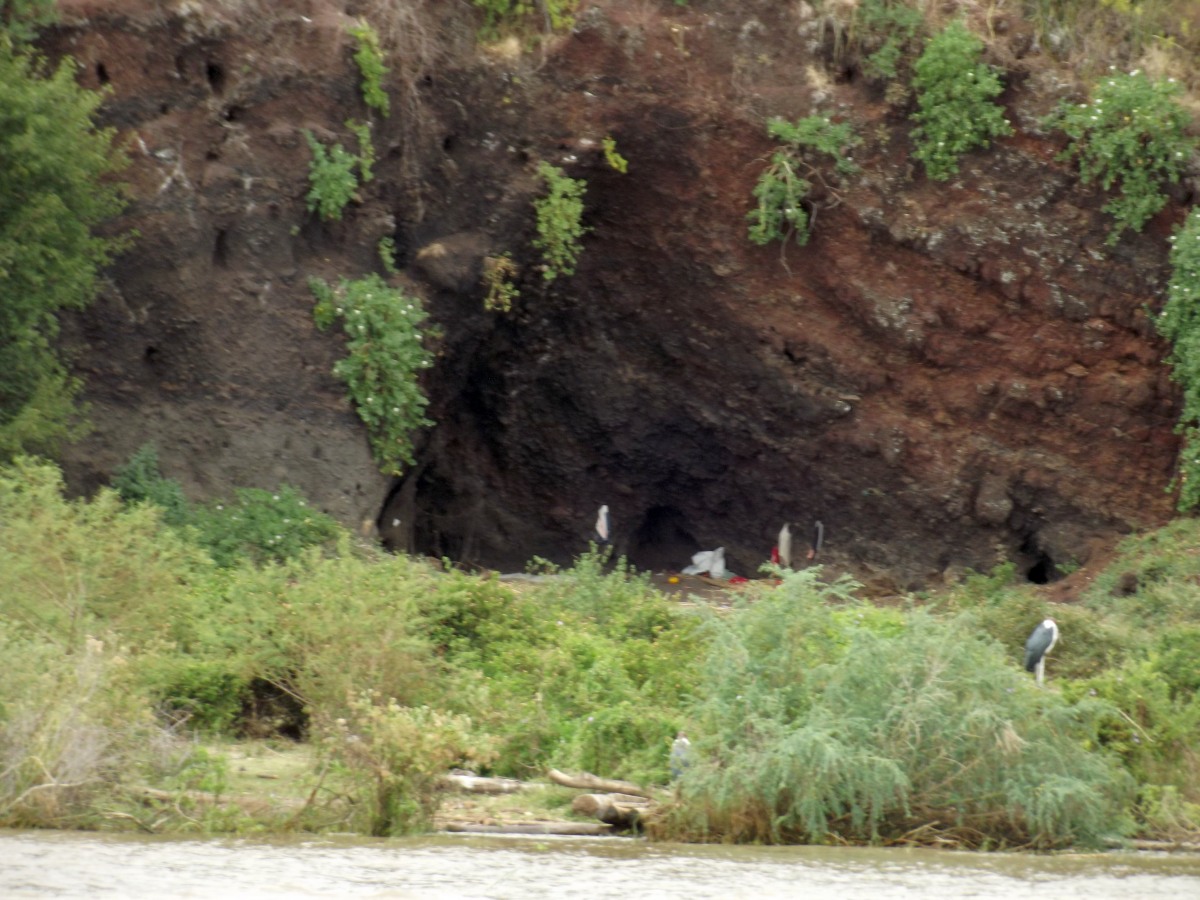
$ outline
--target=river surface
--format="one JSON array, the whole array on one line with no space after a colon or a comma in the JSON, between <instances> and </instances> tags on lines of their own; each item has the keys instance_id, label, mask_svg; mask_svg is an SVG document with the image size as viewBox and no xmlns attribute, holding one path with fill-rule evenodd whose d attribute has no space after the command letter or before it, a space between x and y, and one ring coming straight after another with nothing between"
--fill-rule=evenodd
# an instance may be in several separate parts
<instances>
[{"instance_id":1,"label":"river surface","mask_svg":"<svg viewBox=\"0 0 1200 900\"><path fill-rule=\"evenodd\" d=\"M0 897L111 898L258 898L366 897L379 898L685 898L821 898L887 900L895 898L1071 898L1137 900L1200 900L1200 860L1197 856L1122 852L1047 855L956 853L926 850L802 847L736 847L647 843L639 840L451 835L385 840L333 837L274 840L188 839L58 832L0 831Z\"/></svg>"}]
</instances>

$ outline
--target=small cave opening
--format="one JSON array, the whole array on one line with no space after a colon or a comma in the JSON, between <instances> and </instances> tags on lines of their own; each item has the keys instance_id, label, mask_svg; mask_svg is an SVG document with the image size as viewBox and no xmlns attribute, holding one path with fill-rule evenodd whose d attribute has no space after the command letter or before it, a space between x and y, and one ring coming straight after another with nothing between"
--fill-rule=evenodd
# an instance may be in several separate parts
<instances>
[{"instance_id":1,"label":"small cave opening","mask_svg":"<svg viewBox=\"0 0 1200 900\"><path fill-rule=\"evenodd\" d=\"M107 68L103 62L98 62L95 67L95 69L98 81L101 86L107 85L110 83L110 79Z\"/></svg>"},{"instance_id":2,"label":"small cave opening","mask_svg":"<svg viewBox=\"0 0 1200 900\"><path fill-rule=\"evenodd\" d=\"M1062 574L1055 564L1051 556L1043 549L1039 547L1033 538L1026 538L1020 549L1026 580L1033 584L1047 584L1057 581L1062 578Z\"/></svg>"},{"instance_id":3,"label":"small cave opening","mask_svg":"<svg viewBox=\"0 0 1200 900\"><path fill-rule=\"evenodd\" d=\"M215 94L220 94L223 92L225 83L225 74L223 69L219 64L212 62L207 62L205 72L208 83Z\"/></svg>"},{"instance_id":4,"label":"small cave opening","mask_svg":"<svg viewBox=\"0 0 1200 900\"><path fill-rule=\"evenodd\" d=\"M215 236L213 252L213 264L218 268L227 268L228 264L228 234L226 229L218 229Z\"/></svg>"},{"instance_id":5,"label":"small cave opening","mask_svg":"<svg viewBox=\"0 0 1200 900\"><path fill-rule=\"evenodd\" d=\"M628 561L636 568L643 571L676 570L688 564L693 554L701 547L687 527L681 511L671 506L661 505L652 507L645 514L630 538L627 554Z\"/></svg>"}]
</instances>

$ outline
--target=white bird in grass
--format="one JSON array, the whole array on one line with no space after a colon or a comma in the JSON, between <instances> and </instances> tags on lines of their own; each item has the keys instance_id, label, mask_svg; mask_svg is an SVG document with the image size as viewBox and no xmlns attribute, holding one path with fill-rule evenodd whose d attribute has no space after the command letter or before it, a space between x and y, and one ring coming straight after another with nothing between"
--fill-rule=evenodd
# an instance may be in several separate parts
<instances>
[{"instance_id":1,"label":"white bird in grass","mask_svg":"<svg viewBox=\"0 0 1200 900\"><path fill-rule=\"evenodd\" d=\"M1046 617L1031 633L1025 645L1025 659L1024 663L1026 671L1036 674L1037 683L1041 685L1044 680L1045 657L1056 643L1058 638L1058 628L1054 620Z\"/></svg>"}]
</instances>

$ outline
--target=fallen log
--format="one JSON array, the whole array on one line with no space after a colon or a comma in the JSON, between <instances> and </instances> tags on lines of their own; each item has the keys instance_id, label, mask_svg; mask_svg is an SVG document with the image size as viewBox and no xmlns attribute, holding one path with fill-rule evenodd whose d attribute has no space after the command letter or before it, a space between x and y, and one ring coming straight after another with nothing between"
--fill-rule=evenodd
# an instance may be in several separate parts
<instances>
[{"instance_id":1,"label":"fallen log","mask_svg":"<svg viewBox=\"0 0 1200 900\"><path fill-rule=\"evenodd\" d=\"M554 822L496 824L448 822L442 825L442 831L459 833L526 834L585 836L596 836L612 834L612 827L604 823Z\"/></svg>"},{"instance_id":2,"label":"fallen log","mask_svg":"<svg viewBox=\"0 0 1200 900\"><path fill-rule=\"evenodd\" d=\"M578 814L592 817L621 830L639 830L643 813L650 808L650 801L644 798L623 794L601 794L590 793L577 795L572 804L572 811Z\"/></svg>"},{"instance_id":3,"label":"fallen log","mask_svg":"<svg viewBox=\"0 0 1200 900\"><path fill-rule=\"evenodd\" d=\"M516 779L478 776L471 773L459 772L451 772L443 777L443 784L463 792L486 794L503 794L514 793L529 787L526 783Z\"/></svg>"},{"instance_id":4,"label":"fallen log","mask_svg":"<svg viewBox=\"0 0 1200 900\"><path fill-rule=\"evenodd\" d=\"M578 775L569 775L558 770L552 768L548 774L550 780L562 786L594 792L627 794L643 798L651 798L648 790L630 782L618 780L601 778L591 773L582 773Z\"/></svg>"}]
</instances>

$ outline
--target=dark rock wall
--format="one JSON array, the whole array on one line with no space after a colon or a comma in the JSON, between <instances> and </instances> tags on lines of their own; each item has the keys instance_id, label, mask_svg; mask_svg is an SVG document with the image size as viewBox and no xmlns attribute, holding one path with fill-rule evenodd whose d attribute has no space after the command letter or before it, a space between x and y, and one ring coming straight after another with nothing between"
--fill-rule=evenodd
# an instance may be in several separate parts
<instances>
[{"instance_id":1,"label":"dark rock wall","mask_svg":"<svg viewBox=\"0 0 1200 900\"><path fill-rule=\"evenodd\" d=\"M720 1L689 8L632 0L586 3L575 31L529 53L512 46L475 47L469 7L443 3L243 5L68 2L68 20L46 47L81 59L83 80L112 86L108 116L132 141L135 202L126 221L142 235L95 308L70 324L98 430L68 458L68 474L82 490L101 482L146 439L156 440L167 471L200 495L289 481L347 523L376 518L388 545L507 568L539 555L563 562L585 545L598 505L611 506L619 548L641 567L683 566L693 550L724 545L737 569L752 575L784 520L804 535L817 518L828 528L823 560L890 587L928 584L946 573L1013 559L1034 578L1053 577L1057 565L1085 562L1097 544L1169 517L1177 400L1145 310L1158 308L1166 277L1166 235L1183 210L1177 201L1145 230L1107 249L1103 198L1053 159L1060 147L1038 120L1070 91L1068 75L1033 53L1019 21L1003 21L991 53L1012 68L1004 101L1018 134L966 159L960 177L937 185L911 160L903 100L865 80L826 24L800 4ZM436 427L420 437L418 466L391 485L371 465L363 432L330 372L340 339L314 331L307 277L357 276L378 266L375 247L384 234L397 241L402 285L423 295L442 333L427 385ZM851 121L866 141L854 154L863 171L835 194L824 191L808 246L755 248L744 235L751 189L771 148L763 121L820 111ZM385 8L406 27L388 30L396 113L376 123L377 176L339 224L319 224L305 210L308 157L301 130L353 143L342 122L365 116L344 25ZM538 159L588 180L585 250L575 276L545 285L530 247ZM484 312L478 281L482 256L507 250L521 263L521 298L509 316ZM630 164L626 175L607 166L599 142L610 134Z\"/></svg>"}]
</instances>

